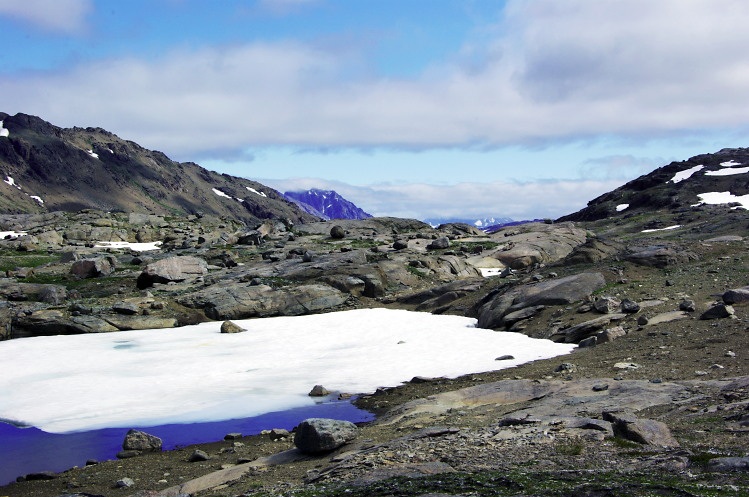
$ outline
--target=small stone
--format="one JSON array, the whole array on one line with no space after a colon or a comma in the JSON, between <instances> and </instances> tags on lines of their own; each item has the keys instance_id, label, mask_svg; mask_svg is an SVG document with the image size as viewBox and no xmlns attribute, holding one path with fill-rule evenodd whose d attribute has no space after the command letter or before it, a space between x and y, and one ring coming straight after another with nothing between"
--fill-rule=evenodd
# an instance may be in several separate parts
<instances>
[{"instance_id":1,"label":"small stone","mask_svg":"<svg viewBox=\"0 0 749 497\"><path fill-rule=\"evenodd\" d=\"M277 429L274 429L270 430L269 435L268 433L270 439L274 441L285 439L289 437L291 432L287 431L289 430L276 428Z\"/></svg>"},{"instance_id":2,"label":"small stone","mask_svg":"<svg viewBox=\"0 0 749 497\"><path fill-rule=\"evenodd\" d=\"M640 366L638 364L629 362L617 362L619 363L615 363L613 367L616 369L625 370L630 370L639 369Z\"/></svg>"},{"instance_id":3,"label":"small stone","mask_svg":"<svg viewBox=\"0 0 749 497\"><path fill-rule=\"evenodd\" d=\"M302 257L302 261L306 263L312 262L314 258L314 253L310 251L305 251Z\"/></svg>"},{"instance_id":4,"label":"small stone","mask_svg":"<svg viewBox=\"0 0 749 497\"><path fill-rule=\"evenodd\" d=\"M592 387L592 389L593 391L598 392L605 391L609 389L609 385L607 384L597 384Z\"/></svg>"},{"instance_id":5,"label":"small stone","mask_svg":"<svg viewBox=\"0 0 749 497\"><path fill-rule=\"evenodd\" d=\"M724 369L724 366L723 366L719 364L714 364L710 366L710 369Z\"/></svg>"},{"instance_id":6,"label":"small stone","mask_svg":"<svg viewBox=\"0 0 749 497\"><path fill-rule=\"evenodd\" d=\"M125 477L118 480L117 479L116 485L115 483L116 488L127 488L131 487L135 485L135 482L131 478Z\"/></svg>"},{"instance_id":7,"label":"small stone","mask_svg":"<svg viewBox=\"0 0 749 497\"><path fill-rule=\"evenodd\" d=\"M591 347L596 346L598 342L598 338L595 336L591 336L580 341L578 345L581 348Z\"/></svg>"},{"instance_id":8,"label":"small stone","mask_svg":"<svg viewBox=\"0 0 749 497\"><path fill-rule=\"evenodd\" d=\"M577 370L577 368L574 364L570 363L562 363L553 371L558 372L573 372Z\"/></svg>"},{"instance_id":9,"label":"small stone","mask_svg":"<svg viewBox=\"0 0 749 497\"><path fill-rule=\"evenodd\" d=\"M194 451L193 452L189 458L189 462L199 462L206 461L210 459L210 457L207 453L199 449Z\"/></svg>"},{"instance_id":10,"label":"small stone","mask_svg":"<svg viewBox=\"0 0 749 497\"><path fill-rule=\"evenodd\" d=\"M324 386L320 385L315 385L311 391L309 392L308 396L315 397L321 397L325 396L330 395L330 391L327 390Z\"/></svg>"},{"instance_id":11,"label":"small stone","mask_svg":"<svg viewBox=\"0 0 749 497\"><path fill-rule=\"evenodd\" d=\"M242 438L242 433L234 432L232 433L230 433L224 436L224 440L228 441L232 440L236 440Z\"/></svg>"},{"instance_id":12,"label":"small stone","mask_svg":"<svg viewBox=\"0 0 749 497\"><path fill-rule=\"evenodd\" d=\"M679 310L687 312L694 312L696 309L696 305L694 301L692 300L686 299L682 301L681 301L679 305Z\"/></svg>"},{"instance_id":13,"label":"small stone","mask_svg":"<svg viewBox=\"0 0 749 497\"><path fill-rule=\"evenodd\" d=\"M124 450L117 453L116 456L117 459L126 459L136 457L140 455L142 451L134 450Z\"/></svg>"},{"instance_id":14,"label":"small stone","mask_svg":"<svg viewBox=\"0 0 749 497\"><path fill-rule=\"evenodd\" d=\"M352 423L347 421L318 418L311 418L304 421L297 426L294 441L297 448L302 452L306 454L317 454L331 451L355 439L358 434L358 428Z\"/></svg>"},{"instance_id":15,"label":"small stone","mask_svg":"<svg viewBox=\"0 0 749 497\"><path fill-rule=\"evenodd\" d=\"M39 481L50 480L58 478L59 474L49 471L45 471L41 472L36 472L28 474L24 476L25 481Z\"/></svg>"},{"instance_id":16,"label":"small stone","mask_svg":"<svg viewBox=\"0 0 749 497\"><path fill-rule=\"evenodd\" d=\"M640 326L644 326L648 324L649 320L648 316L640 315L637 320L637 324Z\"/></svg>"},{"instance_id":17,"label":"small stone","mask_svg":"<svg viewBox=\"0 0 749 497\"><path fill-rule=\"evenodd\" d=\"M162 447L162 440L157 437L138 430L131 429L127 433L123 445L124 451L161 451Z\"/></svg>"},{"instance_id":18,"label":"small stone","mask_svg":"<svg viewBox=\"0 0 749 497\"><path fill-rule=\"evenodd\" d=\"M629 314L633 314L640 311L640 305L636 302L629 299L624 299L621 303L621 308L622 312Z\"/></svg>"},{"instance_id":19,"label":"small stone","mask_svg":"<svg viewBox=\"0 0 749 497\"><path fill-rule=\"evenodd\" d=\"M132 303L126 302L118 302L113 305L112 308L113 311L119 314L128 315L133 315L138 314L139 310L138 306Z\"/></svg>"},{"instance_id":20,"label":"small stone","mask_svg":"<svg viewBox=\"0 0 749 497\"><path fill-rule=\"evenodd\" d=\"M736 356L735 352L731 351L727 351L725 354L725 357L730 357L732 358Z\"/></svg>"},{"instance_id":21,"label":"small stone","mask_svg":"<svg viewBox=\"0 0 749 497\"><path fill-rule=\"evenodd\" d=\"M516 358L512 355L503 355L498 357L494 360L499 361L512 360Z\"/></svg>"}]
</instances>

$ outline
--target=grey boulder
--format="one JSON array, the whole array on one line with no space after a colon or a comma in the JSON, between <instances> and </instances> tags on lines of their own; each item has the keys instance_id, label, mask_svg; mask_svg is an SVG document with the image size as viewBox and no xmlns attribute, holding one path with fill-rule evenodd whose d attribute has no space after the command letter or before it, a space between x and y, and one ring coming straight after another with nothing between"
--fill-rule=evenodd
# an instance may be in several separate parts
<instances>
[{"instance_id":1,"label":"grey boulder","mask_svg":"<svg viewBox=\"0 0 749 497\"><path fill-rule=\"evenodd\" d=\"M294 441L296 447L302 452L308 454L318 454L332 451L353 440L358 436L358 428L353 423L346 421L322 418L310 418L303 421L297 426Z\"/></svg>"},{"instance_id":2,"label":"grey boulder","mask_svg":"<svg viewBox=\"0 0 749 497\"><path fill-rule=\"evenodd\" d=\"M163 284L173 282L179 282L194 278L205 276L208 271L206 262L201 258L190 256L178 256L160 260L147 265L137 279L137 288L142 289L150 287L157 283Z\"/></svg>"}]
</instances>

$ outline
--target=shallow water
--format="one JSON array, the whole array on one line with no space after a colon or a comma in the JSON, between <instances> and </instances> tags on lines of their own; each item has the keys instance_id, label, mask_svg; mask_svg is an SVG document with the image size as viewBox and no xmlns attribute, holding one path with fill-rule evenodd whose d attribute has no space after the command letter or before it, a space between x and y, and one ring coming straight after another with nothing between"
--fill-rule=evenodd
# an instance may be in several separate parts
<instances>
[{"instance_id":1,"label":"shallow water","mask_svg":"<svg viewBox=\"0 0 749 497\"><path fill-rule=\"evenodd\" d=\"M122 443L129 428L111 428L64 434L48 433L33 427L23 428L0 422L0 486L14 481L19 476L34 472L49 471L60 472L75 466L83 466L88 459L105 460L113 459L122 448ZM247 435L257 434L265 429L280 428L291 430L303 420L312 417L334 418L356 422L370 421L374 418L371 413L358 409L348 401L327 401L310 406L248 418L213 422L186 424L172 424L142 428L133 427L162 438L165 450L193 444L220 441L226 434L238 432Z\"/></svg>"}]
</instances>

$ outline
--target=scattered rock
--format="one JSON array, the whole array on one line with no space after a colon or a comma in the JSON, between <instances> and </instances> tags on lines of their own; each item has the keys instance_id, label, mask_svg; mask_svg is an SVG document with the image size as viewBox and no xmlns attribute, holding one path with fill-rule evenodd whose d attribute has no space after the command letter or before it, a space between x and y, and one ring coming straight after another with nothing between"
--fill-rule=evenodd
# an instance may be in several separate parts
<instances>
[{"instance_id":1,"label":"scattered rock","mask_svg":"<svg viewBox=\"0 0 749 497\"><path fill-rule=\"evenodd\" d=\"M621 302L621 311L627 314L634 314L640 311L641 305L636 302L629 299L623 299Z\"/></svg>"},{"instance_id":2,"label":"scattered rock","mask_svg":"<svg viewBox=\"0 0 749 497\"><path fill-rule=\"evenodd\" d=\"M605 314L611 314L619 311L620 307L622 303L618 300L614 298L610 297L603 297L594 301L593 305L594 309L600 313Z\"/></svg>"},{"instance_id":3,"label":"scattered rock","mask_svg":"<svg viewBox=\"0 0 749 497\"><path fill-rule=\"evenodd\" d=\"M241 434L243 433L233 432L234 433L229 433L224 436L224 440L230 441L233 440L241 439L243 435Z\"/></svg>"},{"instance_id":4,"label":"scattered rock","mask_svg":"<svg viewBox=\"0 0 749 497\"><path fill-rule=\"evenodd\" d=\"M235 323L231 321L224 321L220 328L220 333L230 334L243 332L248 330L241 327Z\"/></svg>"},{"instance_id":5,"label":"scattered rock","mask_svg":"<svg viewBox=\"0 0 749 497\"><path fill-rule=\"evenodd\" d=\"M667 448L673 448L681 446L672 435L666 424L655 420L635 418L634 416L612 412L603 412L603 419L612 423L615 435L631 441L643 444Z\"/></svg>"},{"instance_id":6,"label":"scattered rock","mask_svg":"<svg viewBox=\"0 0 749 497\"><path fill-rule=\"evenodd\" d=\"M749 472L749 457L718 457L711 459L708 463L708 469L711 471L721 472L726 471L736 471Z\"/></svg>"},{"instance_id":7,"label":"scattered rock","mask_svg":"<svg viewBox=\"0 0 749 497\"><path fill-rule=\"evenodd\" d=\"M704 320L719 319L728 318L734 315L735 311L733 307L729 305L723 303L719 303L714 305L701 314L700 319Z\"/></svg>"},{"instance_id":8,"label":"scattered rock","mask_svg":"<svg viewBox=\"0 0 749 497\"><path fill-rule=\"evenodd\" d=\"M513 360L516 358L512 355L503 355L498 357L494 360L498 361Z\"/></svg>"},{"instance_id":9,"label":"scattered rock","mask_svg":"<svg viewBox=\"0 0 749 497\"><path fill-rule=\"evenodd\" d=\"M134 315L139 313L139 308L136 304L128 302L118 302L112 305L112 310L117 313L125 315Z\"/></svg>"},{"instance_id":10,"label":"scattered rock","mask_svg":"<svg viewBox=\"0 0 749 497\"><path fill-rule=\"evenodd\" d=\"M115 258L108 256L89 259L84 259L76 261L71 265L70 274L79 279L103 277L111 275L115 269Z\"/></svg>"},{"instance_id":11,"label":"scattered rock","mask_svg":"<svg viewBox=\"0 0 749 497\"><path fill-rule=\"evenodd\" d=\"M330 395L331 391L330 393L324 386L320 385L315 385L308 395L314 397L321 397L325 396Z\"/></svg>"},{"instance_id":12,"label":"scattered rock","mask_svg":"<svg viewBox=\"0 0 749 497\"><path fill-rule=\"evenodd\" d=\"M690 299L686 299L681 301L679 305L679 309L680 311L689 312L695 312L696 310L696 303L692 300Z\"/></svg>"},{"instance_id":13,"label":"scattered rock","mask_svg":"<svg viewBox=\"0 0 749 497\"><path fill-rule=\"evenodd\" d=\"M193 451L188 460L190 462L200 462L210 460L210 456L205 452L201 450L197 449Z\"/></svg>"},{"instance_id":14,"label":"scattered rock","mask_svg":"<svg viewBox=\"0 0 749 497\"><path fill-rule=\"evenodd\" d=\"M749 287L741 287L743 288L729 290L723 293L722 298L723 302L728 305L739 304L743 304L749 301Z\"/></svg>"},{"instance_id":15,"label":"scattered rock","mask_svg":"<svg viewBox=\"0 0 749 497\"><path fill-rule=\"evenodd\" d=\"M115 487L118 488L129 488L135 485L135 483L133 479L126 477L120 479L115 483Z\"/></svg>"},{"instance_id":16,"label":"scattered rock","mask_svg":"<svg viewBox=\"0 0 749 497\"><path fill-rule=\"evenodd\" d=\"M439 237L425 247L429 250L436 250L445 249L450 247L450 242L449 238L445 237Z\"/></svg>"},{"instance_id":17,"label":"scattered rock","mask_svg":"<svg viewBox=\"0 0 749 497\"><path fill-rule=\"evenodd\" d=\"M296 447L302 452L308 454L317 454L331 451L355 439L358 434L358 428L352 422L331 419L319 418L311 418L303 421L297 426L294 441Z\"/></svg>"},{"instance_id":18,"label":"scattered rock","mask_svg":"<svg viewBox=\"0 0 749 497\"><path fill-rule=\"evenodd\" d=\"M334 225L330 230L330 237L334 239L341 239L345 238L345 231L343 227L339 225Z\"/></svg>"},{"instance_id":19,"label":"scattered rock","mask_svg":"<svg viewBox=\"0 0 749 497\"><path fill-rule=\"evenodd\" d=\"M291 434L288 430L284 429L280 429L276 428L269 431L269 437L270 439L275 441L289 438Z\"/></svg>"}]
</instances>

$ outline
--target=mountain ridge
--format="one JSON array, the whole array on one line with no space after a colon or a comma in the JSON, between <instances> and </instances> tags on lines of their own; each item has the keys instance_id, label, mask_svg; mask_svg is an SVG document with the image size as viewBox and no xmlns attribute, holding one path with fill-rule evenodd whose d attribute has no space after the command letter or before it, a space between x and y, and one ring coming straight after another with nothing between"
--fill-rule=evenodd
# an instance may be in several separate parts
<instances>
[{"instance_id":1,"label":"mountain ridge","mask_svg":"<svg viewBox=\"0 0 749 497\"><path fill-rule=\"evenodd\" d=\"M312 189L299 191L290 191L284 192L284 196L294 202L307 213L320 217L326 220L337 219L349 219L354 220L371 218L372 216L333 190Z\"/></svg>"},{"instance_id":2,"label":"mountain ridge","mask_svg":"<svg viewBox=\"0 0 749 497\"><path fill-rule=\"evenodd\" d=\"M88 209L107 211L141 212L160 215L201 215L230 216L248 224L256 224L265 219L276 218L287 219L292 223L312 222L320 219L304 212L273 189L254 181L208 170L193 162L175 162L160 151L150 150L98 127L78 128L60 128L38 117L20 113L13 116L0 112L3 131L0 135L0 172L4 181L0 198L0 213L34 213Z\"/></svg>"}]
</instances>

